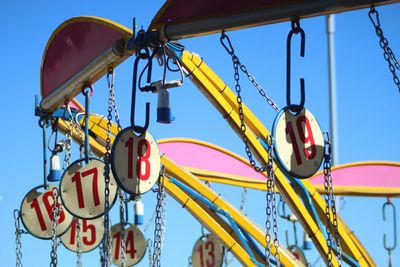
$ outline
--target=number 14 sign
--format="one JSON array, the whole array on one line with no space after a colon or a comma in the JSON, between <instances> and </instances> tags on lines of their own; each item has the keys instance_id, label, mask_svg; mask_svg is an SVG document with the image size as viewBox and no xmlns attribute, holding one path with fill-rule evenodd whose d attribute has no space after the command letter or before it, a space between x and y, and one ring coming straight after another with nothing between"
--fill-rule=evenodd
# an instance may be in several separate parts
<instances>
[{"instance_id":1,"label":"number 14 sign","mask_svg":"<svg viewBox=\"0 0 400 267\"><path fill-rule=\"evenodd\" d=\"M119 184L125 191L135 195L144 193L151 189L157 180L159 175L160 167L160 155L158 146L152 135L147 131L139 136L135 135L132 129L128 127L121 131L117 136L113 144L111 158L112 170L115 178Z\"/></svg>"},{"instance_id":2,"label":"number 14 sign","mask_svg":"<svg viewBox=\"0 0 400 267\"><path fill-rule=\"evenodd\" d=\"M316 119L311 112L304 108L299 113L294 114L286 107L280 111L275 120L273 125L274 149L275 155L278 163L283 170L290 175L296 178L307 178L313 175L319 168L323 160L324 146L324 140L322 132Z\"/></svg>"}]
</instances>

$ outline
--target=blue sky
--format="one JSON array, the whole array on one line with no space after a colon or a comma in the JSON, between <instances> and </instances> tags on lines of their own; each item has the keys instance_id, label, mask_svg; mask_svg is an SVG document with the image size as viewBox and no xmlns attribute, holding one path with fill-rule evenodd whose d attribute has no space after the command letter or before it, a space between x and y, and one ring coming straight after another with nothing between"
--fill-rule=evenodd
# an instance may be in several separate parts
<instances>
[{"instance_id":1,"label":"blue sky","mask_svg":"<svg viewBox=\"0 0 400 267\"><path fill-rule=\"evenodd\" d=\"M155 13L162 6L162 1L125 1L113 2L85 0L59 3L52 1L1 1L0 6L0 21L3 25L0 46L3 53L2 76L3 104L0 109L4 120L1 127L0 138L3 142L1 155L2 183L0 190L0 233L2 237L0 255L4 266L12 266L15 261L14 224L11 211L19 206L26 193L42 181L41 131L34 116L34 95L39 94L41 58L47 41L54 29L64 21L74 16L91 15L107 18L129 27L133 17L137 17L137 24L147 27ZM398 151L400 147L398 122L400 93L394 84L368 16L368 10L360 10L336 15L336 43L339 163L373 160L399 161ZM172 111L177 119L170 125L156 124L155 118L157 101L155 95L139 95L138 102L150 101L152 106L152 116L149 130L156 139L172 137L185 137L198 139L219 145L244 156L244 146L222 117L188 79L182 87L171 91ZM285 105L285 60L286 38L291 25L287 22L228 33L239 57L281 108ZM327 49L324 16L302 20L301 24L306 34L306 54L304 59L296 58L292 67L293 87L297 88L297 77L304 77L306 81L306 105L318 120L323 131L329 128ZM391 233L391 225L382 221L381 207L386 199L347 197L342 215L346 222L357 235L379 266L387 265L386 252L383 248L383 232ZM165 246L162 259L163 266L186 266L194 243L201 234L199 223L169 197L168 201ZM233 88L233 72L230 58L219 43L219 34L182 41L186 48L201 55L209 66ZM129 124L130 100L131 71L133 60L129 59L116 70L116 93L123 125ZM398 33L400 18L400 4L378 7L384 33L396 55L400 59L400 37ZM24 266L42 266L49 263L50 243L24 234L22 238ZM272 126L275 113L242 76L243 100L268 127ZM257 203L264 202L264 193L250 190L246 211L257 224L264 225L264 208ZM104 79L95 84L96 91L92 108L93 112L103 114L107 111L106 84ZM238 206L240 202L240 189L217 185L212 185L222 196ZM73 266L76 256L60 247L59 266ZM146 208L145 222L149 219L154 209L156 194L148 193L143 197ZM98 250L83 256L84 266L96 266L98 261ZM280 221L280 243L284 244L284 230L291 226ZM400 263L400 247L394 252L393 263ZM315 251L307 254L309 262L314 262L317 257ZM148 239L153 237L153 226L144 234ZM148 266L147 254L140 266ZM113 209L113 222L117 220L116 209ZM133 218L132 206L129 218ZM396 198L395 204L400 205Z\"/></svg>"}]
</instances>

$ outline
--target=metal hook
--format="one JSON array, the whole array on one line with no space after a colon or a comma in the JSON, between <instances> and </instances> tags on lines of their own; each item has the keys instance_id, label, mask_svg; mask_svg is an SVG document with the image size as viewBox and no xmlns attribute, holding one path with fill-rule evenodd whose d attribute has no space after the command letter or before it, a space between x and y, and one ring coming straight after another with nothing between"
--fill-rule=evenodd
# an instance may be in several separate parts
<instances>
[{"instance_id":1,"label":"metal hook","mask_svg":"<svg viewBox=\"0 0 400 267\"><path fill-rule=\"evenodd\" d=\"M137 76L138 64L141 58L146 59L147 59L149 63L147 64L151 64L151 59L149 55L149 52L147 48L145 48L145 53L141 53L140 51L136 58L134 64L133 74L132 91L131 112L131 127L133 131L139 134L140 134L144 133L147 129L149 125L150 103L146 101L146 114L145 125L143 126L136 125L135 120L135 106L136 98L137 80ZM149 67L147 80L149 81L151 73L150 67Z\"/></svg>"},{"instance_id":2,"label":"metal hook","mask_svg":"<svg viewBox=\"0 0 400 267\"><path fill-rule=\"evenodd\" d=\"M396 211L395 206L392 201L388 198L386 202L383 204L382 211L383 217L383 221L387 220L386 219L385 211L387 206L388 206L392 207L393 215L393 240L394 238L393 244L392 246L388 246L386 242L386 236L385 232L383 238L384 248L389 252L395 249L397 244L397 237L396 222L397 224L396 217Z\"/></svg>"},{"instance_id":3,"label":"metal hook","mask_svg":"<svg viewBox=\"0 0 400 267\"><path fill-rule=\"evenodd\" d=\"M297 34L300 33L301 39L300 53L300 57L304 57L305 51L305 34L303 30L300 26L299 19L292 19L291 22L292 28L288 35L287 42L287 54L286 77L286 97L287 105L290 111L297 113L303 109L305 100L305 83L304 78L300 78L300 93L301 97L299 105L295 105L291 103L291 46L291 41L293 34Z\"/></svg>"},{"instance_id":4,"label":"metal hook","mask_svg":"<svg viewBox=\"0 0 400 267\"><path fill-rule=\"evenodd\" d=\"M298 241L297 234L296 221L294 221L292 222L293 226L294 233L295 243L291 245L289 245L289 240L288 233L287 229L285 232L285 236L287 247L290 247L294 245L294 246L298 247Z\"/></svg>"}]
</instances>

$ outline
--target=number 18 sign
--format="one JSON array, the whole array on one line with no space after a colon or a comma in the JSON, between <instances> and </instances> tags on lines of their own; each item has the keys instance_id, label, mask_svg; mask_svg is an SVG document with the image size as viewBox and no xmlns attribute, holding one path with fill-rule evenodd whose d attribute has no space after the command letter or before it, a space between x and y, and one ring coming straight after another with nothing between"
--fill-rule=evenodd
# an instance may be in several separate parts
<instances>
[{"instance_id":1,"label":"number 18 sign","mask_svg":"<svg viewBox=\"0 0 400 267\"><path fill-rule=\"evenodd\" d=\"M158 146L152 135L147 131L139 136L136 136L131 128L124 128L117 136L113 144L111 158L111 164L113 173L115 178L121 187L125 191L135 195L144 193L151 189L158 179L160 168L160 155Z\"/></svg>"},{"instance_id":2,"label":"number 18 sign","mask_svg":"<svg viewBox=\"0 0 400 267\"><path fill-rule=\"evenodd\" d=\"M275 155L278 163L283 170L290 175L296 178L307 178L316 173L322 163L324 150L324 140L322 132L316 119L311 112L304 108L299 113L294 114L286 107L280 111L275 120L273 125L274 149Z\"/></svg>"}]
</instances>

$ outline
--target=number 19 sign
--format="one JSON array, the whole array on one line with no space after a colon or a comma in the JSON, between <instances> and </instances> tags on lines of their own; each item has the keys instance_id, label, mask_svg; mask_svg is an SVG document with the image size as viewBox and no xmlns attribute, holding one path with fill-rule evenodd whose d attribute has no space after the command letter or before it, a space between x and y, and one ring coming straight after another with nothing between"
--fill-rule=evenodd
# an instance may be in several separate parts
<instances>
[{"instance_id":1,"label":"number 19 sign","mask_svg":"<svg viewBox=\"0 0 400 267\"><path fill-rule=\"evenodd\" d=\"M316 173L322 163L324 150L324 141L322 132L317 121L310 111L304 108L299 113L294 114L286 107L280 111L273 124L274 150L278 163L286 173L296 178L307 178Z\"/></svg>"},{"instance_id":2,"label":"number 19 sign","mask_svg":"<svg viewBox=\"0 0 400 267\"><path fill-rule=\"evenodd\" d=\"M112 170L115 178L119 184L125 191L135 195L144 193L151 189L158 179L160 168L160 155L157 143L149 132L146 132L139 136L136 136L131 128L124 128L117 136L113 144L111 158Z\"/></svg>"}]
</instances>

